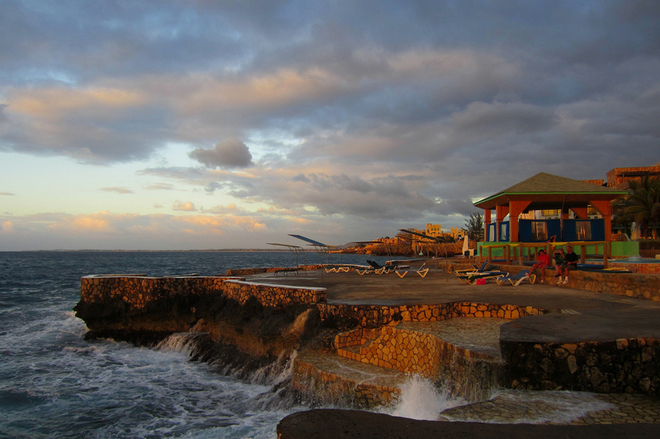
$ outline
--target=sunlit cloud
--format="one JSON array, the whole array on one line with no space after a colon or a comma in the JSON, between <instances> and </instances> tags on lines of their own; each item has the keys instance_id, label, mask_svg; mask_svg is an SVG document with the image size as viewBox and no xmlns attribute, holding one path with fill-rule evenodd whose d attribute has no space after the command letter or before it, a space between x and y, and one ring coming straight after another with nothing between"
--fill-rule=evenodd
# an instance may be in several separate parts
<instances>
[{"instance_id":1,"label":"sunlit cloud","mask_svg":"<svg viewBox=\"0 0 660 439\"><path fill-rule=\"evenodd\" d=\"M189 212L193 211L197 211L197 209L193 203L189 201L184 202L176 201L173 206L171 210L178 211L185 211Z\"/></svg>"},{"instance_id":2,"label":"sunlit cloud","mask_svg":"<svg viewBox=\"0 0 660 439\"><path fill-rule=\"evenodd\" d=\"M19 89L13 88L8 93L7 106L11 112L24 116L52 120L58 120L76 114L95 114L100 117L130 108L143 105L146 101L146 97L135 91L103 88L80 89L70 88L29 88Z\"/></svg>"}]
</instances>

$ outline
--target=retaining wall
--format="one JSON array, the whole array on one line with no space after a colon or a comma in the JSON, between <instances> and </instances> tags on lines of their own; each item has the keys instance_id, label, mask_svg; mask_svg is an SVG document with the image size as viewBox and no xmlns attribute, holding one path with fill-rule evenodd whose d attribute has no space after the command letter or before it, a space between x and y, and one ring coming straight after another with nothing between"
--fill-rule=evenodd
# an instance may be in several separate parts
<instances>
[{"instance_id":1,"label":"retaining wall","mask_svg":"<svg viewBox=\"0 0 660 439\"><path fill-rule=\"evenodd\" d=\"M140 310L148 304L156 302L163 299L196 295L222 295L243 305L251 298L256 298L260 305L279 308L295 304L314 304L326 301L326 288L310 288L269 285L245 282L237 278L227 277L208 277L204 276L186 277L102 276L86 276L81 279L81 302L88 304L97 303L105 303L120 300L131 310Z\"/></svg>"},{"instance_id":2,"label":"retaining wall","mask_svg":"<svg viewBox=\"0 0 660 439\"><path fill-rule=\"evenodd\" d=\"M604 393L629 393L660 394L660 340L653 338L637 338L602 342L554 343L512 342L501 340L502 354L507 364L506 385L514 389L543 390L574 390Z\"/></svg>"},{"instance_id":3,"label":"retaining wall","mask_svg":"<svg viewBox=\"0 0 660 439\"><path fill-rule=\"evenodd\" d=\"M375 328L395 323L399 321L422 322L439 321L455 317L487 317L514 319L531 315L543 314L545 312L531 306L523 306L462 302L434 305L411 305L389 306L349 305L320 303L318 306L322 320L334 319L340 321L350 322L363 328Z\"/></svg>"}]
</instances>

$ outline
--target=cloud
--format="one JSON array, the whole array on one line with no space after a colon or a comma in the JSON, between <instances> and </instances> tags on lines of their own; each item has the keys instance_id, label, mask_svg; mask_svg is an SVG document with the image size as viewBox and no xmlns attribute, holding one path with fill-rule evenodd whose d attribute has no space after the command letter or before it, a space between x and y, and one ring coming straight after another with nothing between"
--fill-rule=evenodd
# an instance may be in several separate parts
<instances>
[{"instance_id":1,"label":"cloud","mask_svg":"<svg viewBox=\"0 0 660 439\"><path fill-rule=\"evenodd\" d=\"M31 167L30 155L67 157L84 168L87 164L117 166L117 170L140 169L141 188L156 192L188 188L186 202L176 201L173 207L212 205L198 214L250 218L270 231L298 228L329 237L345 234L392 233L390 229L436 221L463 225L461 216L473 212L471 202L542 171L573 178L601 178L614 167L657 163L660 146L660 7L648 0L556 3L499 1L488 2L389 1L386 8L374 0L335 3L331 8L312 1L301 7L289 1L213 2L202 0L167 2L144 0L128 8L120 1L96 9L77 1L60 8L43 8L35 1L0 2L0 25L13 40L0 48L4 71L0 93L0 153L22 158ZM89 229L129 231L104 215L85 220ZM173 223L140 216L136 229ZM143 206L169 206L170 200L145 198ZM104 190L127 194L130 189L103 182ZM41 205L39 198L25 199L26 205ZM22 223L14 222L14 232L22 231Z\"/></svg>"},{"instance_id":2,"label":"cloud","mask_svg":"<svg viewBox=\"0 0 660 439\"><path fill-rule=\"evenodd\" d=\"M177 190L175 186L173 184L167 183L155 183L157 184L152 184L145 187L145 189L150 190Z\"/></svg>"},{"instance_id":3,"label":"cloud","mask_svg":"<svg viewBox=\"0 0 660 439\"><path fill-rule=\"evenodd\" d=\"M453 114L453 128L458 132L464 132L472 134L489 135L499 135L508 133L525 134L547 131L559 123L559 118L552 110L528 104L516 103L493 103L475 102L468 105L464 112Z\"/></svg>"},{"instance_id":4,"label":"cloud","mask_svg":"<svg viewBox=\"0 0 660 439\"><path fill-rule=\"evenodd\" d=\"M196 207L195 207L194 203L190 202L191 201L184 202L176 201L173 206L172 209L175 211L185 211L189 212L193 211L197 211Z\"/></svg>"},{"instance_id":5,"label":"cloud","mask_svg":"<svg viewBox=\"0 0 660 439\"><path fill-rule=\"evenodd\" d=\"M0 192L0 196L15 196L15 194L14 193L6 192Z\"/></svg>"},{"instance_id":6,"label":"cloud","mask_svg":"<svg viewBox=\"0 0 660 439\"><path fill-rule=\"evenodd\" d=\"M121 194L132 194L136 193L132 190L125 187L105 187L100 189L101 191L110 192L115 192Z\"/></svg>"},{"instance_id":7,"label":"cloud","mask_svg":"<svg viewBox=\"0 0 660 439\"><path fill-rule=\"evenodd\" d=\"M253 165L252 160L252 156L248 148L244 143L237 139L228 139L219 143L211 150L198 148L189 153L190 157L198 161L209 168L222 168L227 169L248 167Z\"/></svg>"},{"instance_id":8,"label":"cloud","mask_svg":"<svg viewBox=\"0 0 660 439\"><path fill-rule=\"evenodd\" d=\"M157 214L148 215L130 214L117 214L106 211L96 213L75 215L60 213L47 213L14 217L11 221L0 218L0 231L3 235L3 249L65 249L88 248L111 249L195 249L245 247L246 240L251 236L259 236L264 243L268 239L262 234L269 233L269 226L257 217L248 215L236 216L229 213L221 215L187 215L181 216ZM29 240L30 236L37 239L33 241Z\"/></svg>"}]
</instances>

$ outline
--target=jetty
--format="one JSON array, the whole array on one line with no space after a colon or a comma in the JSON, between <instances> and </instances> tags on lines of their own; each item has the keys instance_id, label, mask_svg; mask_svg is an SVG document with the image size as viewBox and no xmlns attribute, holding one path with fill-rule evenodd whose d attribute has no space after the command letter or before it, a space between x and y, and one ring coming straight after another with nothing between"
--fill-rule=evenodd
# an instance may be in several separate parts
<instances>
[{"instance_id":1,"label":"jetty","mask_svg":"<svg viewBox=\"0 0 660 439\"><path fill-rule=\"evenodd\" d=\"M438 414L438 421L517 423L531 421L548 406L537 398L513 405L505 392L525 395L586 393L603 403L601 408L570 420L571 425L637 423L660 425L660 276L634 273L572 272L570 286L527 284L502 286L492 283L465 286L453 272L470 266L463 261L426 261L431 269L425 277L415 275L414 265L406 277L389 274L359 276L354 270L329 272L321 266L290 273L275 269L235 271L217 276L152 277L141 275L92 275L82 278L80 303L76 307L77 315L87 322L90 337L111 337L145 344L173 333L198 334L208 345L233 346L236 362L256 361L260 365L296 351L290 389L318 402L367 409L396 402L409 375L421 376L468 402ZM299 428L305 415L298 412L294 423L283 420L279 438L294 439L293 424ZM505 266L512 274L524 267ZM309 419L319 420L310 410Z\"/></svg>"}]
</instances>

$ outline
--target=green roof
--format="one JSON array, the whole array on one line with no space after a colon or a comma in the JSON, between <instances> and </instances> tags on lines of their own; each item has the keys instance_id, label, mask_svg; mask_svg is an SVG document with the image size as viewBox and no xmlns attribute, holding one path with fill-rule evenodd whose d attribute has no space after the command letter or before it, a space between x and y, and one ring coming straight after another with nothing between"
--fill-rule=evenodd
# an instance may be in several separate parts
<instances>
[{"instance_id":1,"label":"green roof","mask_svg":"<svg viewBox=\"0 0 660 439\"><path fill-rule=\"evenodd\" d=\"M604 195L608 194L615 195L624 195L628 192L571 179L542 172L528 179L486 198L474 203L475 206L505 195L534 195L565 194Z\"/></svg>"}]
</instances>

